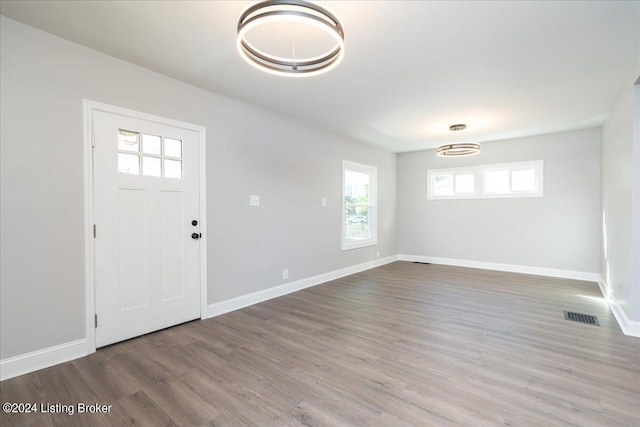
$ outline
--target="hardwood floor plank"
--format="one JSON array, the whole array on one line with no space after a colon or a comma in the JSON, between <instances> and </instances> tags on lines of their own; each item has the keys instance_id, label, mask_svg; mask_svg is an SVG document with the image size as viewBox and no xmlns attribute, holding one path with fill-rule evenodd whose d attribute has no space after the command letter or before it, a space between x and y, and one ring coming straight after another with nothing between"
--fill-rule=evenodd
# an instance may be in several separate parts
<instances>
[{"instance_id":1,"label":"hardwood floor plank","mask_svg":"<svg viewBox=\"0 0 640 427\"><path fill-rule=\"evenodd\" d=\"M201 425L218 417L220 413L212 404L204 399L186 384L178 379L175 379L165 383L158 383L147 385L143 390L156 405L169 415L173 422L181 426L197 425Z\"/></svg>"},{"instance_id":2,"label":"hardwood floor plank","mask_svg":"<svg viewBox=\"0 0 640 427\"><path fill-rule=\"evenodd\" d=\"M0 414L1 426L138 425L223 426L454 426L537 425L588 426L640 426L640 339L624 336L594 283L573 280L445 266L396 262L203 321L194 321L97 350L90 356L0 383L2 402L99 403L114 406L109 414ZM564 309L598 316L600 327L563 320Z\"/></svg>"},{"instance_id":3,"label":"hardwood floor plank","mask_svg":"<svg viewBox=\"0 0 640 427\"><path fill-rule=\"evenodd\" d=\"M128 426L132 425L148 427L160 426L171 427L178 426L164 410L153 402L149 396L143 391L139 391L121 399L117 403L117 407L111 420L112 425L117 426Z\"/></svg>"}]
</instances>

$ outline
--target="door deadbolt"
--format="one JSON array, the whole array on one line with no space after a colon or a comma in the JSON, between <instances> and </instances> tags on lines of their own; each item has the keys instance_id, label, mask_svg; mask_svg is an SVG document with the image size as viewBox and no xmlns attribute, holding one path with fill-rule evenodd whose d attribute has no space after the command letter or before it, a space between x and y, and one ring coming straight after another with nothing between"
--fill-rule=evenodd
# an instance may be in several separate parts
<instances>
[{"instance_id":1,"label":"door deadbolt","mask_svg":"<svg viewBox=\"0 0 640 427\"><path fill-rule=\"evenodd\" d=\"M196 220L192 220L191 224L193 225L191 226L196 226L198 225L198 221Z\"/></svg>"}]
</instances>

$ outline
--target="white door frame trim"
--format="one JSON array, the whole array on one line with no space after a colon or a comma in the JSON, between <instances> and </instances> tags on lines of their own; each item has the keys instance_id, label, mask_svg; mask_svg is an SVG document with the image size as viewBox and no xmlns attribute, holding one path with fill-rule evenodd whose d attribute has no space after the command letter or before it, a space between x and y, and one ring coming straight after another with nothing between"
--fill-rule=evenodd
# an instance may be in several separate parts
<instances>
[{"instance_id":1,"label":"white door frame trim","mask_svg":"<svg viewBox=\"0 0 640 427\"><path fill-rule=\"evenodd\" d=\"M84 99L83 103L84 143L84 202L85 222L84 226L85 248L85 303L87 355L96 351L96 332L94 324L95 306L95 265L94 261L95 251L93 232L94 216L93 171L93 112L103 112L130 117L197 132L199 137L200 174L199 187L199 205L200 231L202 235L200 242L200 319L206 319L208 310L207 297L207 264L206 177L206 128L204 127L169 119L119 107Z\"/></svg>"}]
</instances>

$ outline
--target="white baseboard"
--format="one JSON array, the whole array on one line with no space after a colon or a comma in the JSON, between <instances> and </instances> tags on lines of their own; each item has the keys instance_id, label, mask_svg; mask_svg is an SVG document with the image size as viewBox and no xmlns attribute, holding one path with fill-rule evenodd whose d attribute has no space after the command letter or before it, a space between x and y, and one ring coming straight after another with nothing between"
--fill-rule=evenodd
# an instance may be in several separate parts
<instances>
[{"instance_id":1,"label":"white baseboard","mask_svg":"<svg viewBox=\"0 0 640 427\"><path fill-rule=\"evenodd\" d=\"M416 255L398 254L398 260L403 261L421 262L464 267L528 274L562 278L594 282L598 282L600 275L599 273L584 272L538 267L487 262L469 260L453 259Z\"/></svg>"},{"instance_id":2,"label":"white baseboard","mask_svg":"<svg viewBox=\"0 0 640 427\"><path fill-rule=\"evenodd\" d=\"M24 354L0 360L0 381L1 381L49 367L79 358L87 355L87 339L78 340L54 346Z\"/></svg>"},{"instance_id":3,"label":"white baseboard","mask_svg":"<svg viewBox=\"0 0 640 427\"><path fill-rule=\"evenodd\" d=\"M207 313L209 318L220 315L271 299L282 296L310 287L333 280L380 266L396 261L399 258L395 255L348 267L278 286L218 302L209 305Z\"/></svg>"},{"instance_id":4,"label":"white baseboard","mask_svg":"<svg viewBox=\"0 0 640 427\"><path fill-rule=\"evenodd\" d=\"M598 281L599 286L605 300L609 306L611 311L614 315L618 324L625 335L632 336L640 338L640 322L630 320L623 309L616 301L615 296L602 276L601 276Z\"/></svg>"},{"instance_id":5,"label":"white baseboard","mask_svg":"<svg viewBox=\"0 0 640 427\"><path fill-rule=\"evenodd\" d=\"M397 256L392 256L345 268L331 272L285 284L261 291L220 302L208 305L207 310L207 318L219 315L309 287L393 262L397 260ZM0 360L0 381L12 378L89 355L89 347L86 338L62 344L20 355Z\"/></svg>"},{"instance_id":6,"label":"white baseboard","mask_svg":"<svg viewBox=\"0 0 640 427\"><path fill-rule=\"evenodd\" d=\"M213 317L249 306L264 301L333 280L380 266L399 260L431 263L539 275L597 282L617 321L624 333L631 336L640 337L640 322L630 320L622 308L616 301L608 286L599 274L534 267L452 259L402 254L387 257L352 266L245 295L208 305L207 310L207 317ZM1 360L0 361L0 381L4 380L86 356L88 352L88 344L86 338Z\"/></svg>"}]
</instances>

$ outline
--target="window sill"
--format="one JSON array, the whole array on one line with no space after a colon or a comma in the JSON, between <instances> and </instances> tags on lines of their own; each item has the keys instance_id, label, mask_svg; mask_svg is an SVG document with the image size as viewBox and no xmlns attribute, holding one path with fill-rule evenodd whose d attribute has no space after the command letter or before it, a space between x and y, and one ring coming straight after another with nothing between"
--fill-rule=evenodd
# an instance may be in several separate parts
<instances>
[{"instance_id":1,"label":"window sill","mask_svg":"<svg viewBox=\"0 0 640 427\"><path fill-rule=\"evenodd\" d=\"M358 241L346 242L343 241L342 246L342 251L344 251L361 248L378 245L377 244L377 240L373 240L369 239L369 240Z\"/></svg>"}]
</instances>

